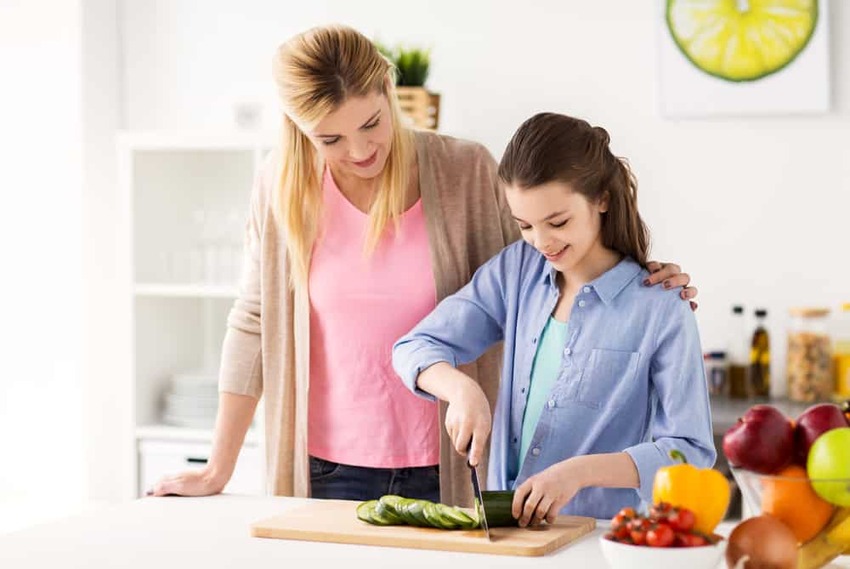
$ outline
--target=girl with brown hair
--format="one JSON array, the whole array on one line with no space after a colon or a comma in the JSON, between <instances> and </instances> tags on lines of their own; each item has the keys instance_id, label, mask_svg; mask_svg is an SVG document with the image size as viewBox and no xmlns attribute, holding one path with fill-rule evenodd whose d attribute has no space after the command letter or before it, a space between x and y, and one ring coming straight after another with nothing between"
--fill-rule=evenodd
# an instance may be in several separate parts
<instances>
[{"instance_id":1,"label":"girl with brown hair","mask_svg":"<svg viewBox=\"0 0 850 569\"><path fill-rule=\"evenodd\" d=\"M686 305L657 287L645 287L649 234L637 208L635 179L626 162L610 153L608 132L582 120L545 112L528 119L515 134L498 166L510 212L524 239L509 246L477 270L470 283L441 302L435 310L394 346L393 365L410 390L426 398L447 401L446 432L457 452L477 464L493 424L488 468L490 489L515 490L513 512L522 525L553 519L560 513L609 518L625 506L638 507L641 501L651 503L654 472L671 462L670 451L680 450L694 466L711 466L716 458L699 336L694 315ZM478 383L458 369L498 342L503 342L502 381L494 414Z\"/></svg>"}]
</instances>

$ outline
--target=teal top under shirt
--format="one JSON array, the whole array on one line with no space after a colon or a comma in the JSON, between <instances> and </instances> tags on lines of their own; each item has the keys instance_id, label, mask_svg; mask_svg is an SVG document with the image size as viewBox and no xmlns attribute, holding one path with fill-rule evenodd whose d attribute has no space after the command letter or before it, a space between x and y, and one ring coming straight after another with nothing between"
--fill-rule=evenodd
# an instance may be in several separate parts
<instances>
[{"instance_id":1,"label":"teal top under shirt","mask_svg":"<svg viewBox=\"0 0 850 569\"><path fill-rule=\"evenodd\" d=\"M519 463L520 468L526 455L537 426L542 410L548 399L562 367L562 353L567 341L568 323L558 321L550 315L541 336L534 359L528 396L523 417Z\"/></svg>"}]
</instances>

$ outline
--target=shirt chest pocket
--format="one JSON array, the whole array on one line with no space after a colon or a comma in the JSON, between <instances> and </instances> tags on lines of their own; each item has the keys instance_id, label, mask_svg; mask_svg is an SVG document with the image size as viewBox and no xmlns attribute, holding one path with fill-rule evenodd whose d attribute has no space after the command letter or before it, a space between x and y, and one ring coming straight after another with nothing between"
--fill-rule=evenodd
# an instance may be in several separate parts
<instances>
[{"instance_id":1,"label":"shirt chest pocket","mask_svg":"<svg viewBox=\"0 0 850 569\"><path fill-rule=\"evenodd\" d=\"M638 388L636 378L640 356L639 352L620 351L607 349L593 349L589 356L587 364L581 374L577 389L576 398L578 403L595 409L606 408L613 410L618 409L633 396Z\"/></svg>"}]
</instances>

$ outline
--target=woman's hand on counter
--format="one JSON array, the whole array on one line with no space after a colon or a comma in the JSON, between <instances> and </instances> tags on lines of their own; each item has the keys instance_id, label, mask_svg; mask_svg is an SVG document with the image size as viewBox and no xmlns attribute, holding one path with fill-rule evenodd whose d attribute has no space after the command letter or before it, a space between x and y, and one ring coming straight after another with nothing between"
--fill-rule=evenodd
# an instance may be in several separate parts
<instances>
[{"instance_id":1,"label":"woman's hand on counter","mask_svg":"<svg viewBox=\"0 0 850 569\"><path fill-rule=\"evenodd\" d=\"M186 471L176 475L164 477L155 484L154 488L148 491L148 495L157 496L177 495L186 496L206 496L221 493L226 483L209 468Z\"/></svg>"}]
</instances>

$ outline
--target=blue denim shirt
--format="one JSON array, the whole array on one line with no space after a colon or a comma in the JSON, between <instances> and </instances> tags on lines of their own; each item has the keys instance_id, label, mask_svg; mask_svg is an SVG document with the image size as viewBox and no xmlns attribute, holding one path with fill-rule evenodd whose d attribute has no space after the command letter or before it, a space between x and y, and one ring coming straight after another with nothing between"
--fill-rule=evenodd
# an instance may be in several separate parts
<instances>
[{"instance_id":1,"label":"blue denim shirt","mask_svg":"<svg viewBox=\"0 0 850 569\"><path fill-rule=\"evenodd\" d=\"M562 354L561 371L542 413L526 459L518 471L522 421L537 342L559 297L555 270L536 249L521 240L507 247L479 269L465 287L441 302L423 321L393 346L393 365L405 384L418 395L434 399L414 385L419 372L440 361L454 366L474 361L496 342L504 341L504 357L499 394L493 421L487 486L491 489L513 489L530 476L573 456L624 451L632 457L639 474L639 489L584 488L560 513L610 518L622 507L651 503L654 475L659 468L672 463L668 452L677 448L697 467L711 467L716 457L701 347L695 318L688 304L674 292L641 284L648 273L629 257L581 289L573 304L567 343Z\"/></svg>"}]
</instances>

